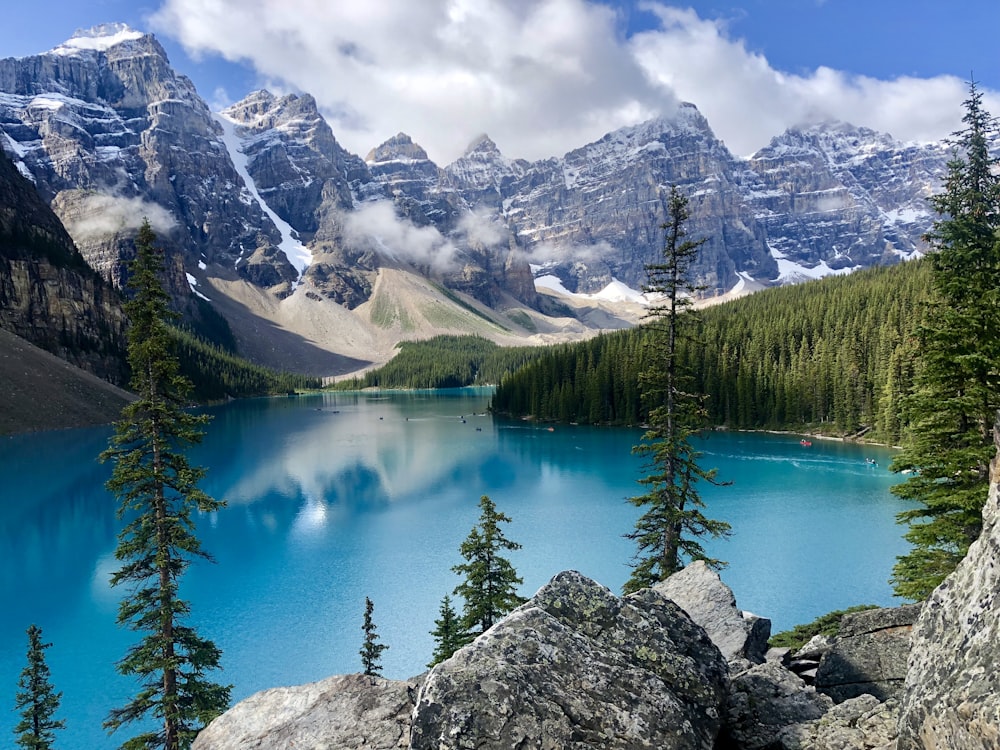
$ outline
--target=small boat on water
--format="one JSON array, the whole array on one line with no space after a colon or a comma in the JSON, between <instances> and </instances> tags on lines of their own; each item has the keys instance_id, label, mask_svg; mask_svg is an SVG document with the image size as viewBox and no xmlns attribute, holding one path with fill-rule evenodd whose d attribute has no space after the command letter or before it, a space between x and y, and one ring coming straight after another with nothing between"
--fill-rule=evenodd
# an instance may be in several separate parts
<instances>
[{"instance_id":1,"label":"small boat on water","mask_svg":"<svg viewBox=\"0 0 1000 750\"><path fill-rule=\"evenodd\" d=\"M812 446L812 442L810 440L802 439L800 441L800 445L804 447L810 447Z\"/></svg>"}]
</instances>

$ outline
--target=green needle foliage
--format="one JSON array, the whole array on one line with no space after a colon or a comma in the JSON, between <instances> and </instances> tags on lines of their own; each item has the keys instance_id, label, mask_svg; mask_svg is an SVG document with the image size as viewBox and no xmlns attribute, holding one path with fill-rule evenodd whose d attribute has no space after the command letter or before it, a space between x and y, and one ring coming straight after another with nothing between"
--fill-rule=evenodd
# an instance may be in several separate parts
<instances>
[{"instance_id":1,"label":"green needle foliage","mask_svg":"<svg viewBox=\"0 0 1000 750\"><path fill-rule=\"evenodd\" d=\"M362 629L364 633L364 641L359 653L362 659L363 673L368 676L381 676L382 667L381 662L381 654L388 649L387 645L378 643L379 638L376 632L377 628L373 620L373 613L374 605L370 598L366 597L364 618Z\"/></svg>"},{"instance_id":2,"label":"green needle foliage","mask_svg":"<svg viewBox=\"0 0 1000 750\"><path fill-rule=\"evenodd\" d=\"M460 619L452 604L452 598L448 595L444 595L439 610L439 617L435 622L435 629L430 633L435 639L436 645L431 662L427 664L428 669L449 658L459 649L470 642L470 638L463 627Z\"/></svg>"},{"instance_id":3,"label":"green needle foliage","mask_svg":"<svg viewBox=\"0 0 1000 750\"><path fill-rule=\"evenodd\" d=\"M691 444L691 438L706 422L705 397L689 389L692 379L681 366L677 355L680 339L698 323L691 311L685 311L698 288L689 280L689 269L703 241L687 241L684 227L689 215L686 198L673 186L668 201L664 262L647 266L649 281L645 291L659 296L660 302L650 308L649 316L653 318L647 343L649 349L646 369L640 375L641 396L649 405L649 427L634 452L648 457L651 473L639 481L647 488L646 494L631 498L630 502L645 511L627 537L635 541L638 547L631 575L624 588L627 593L655 584L683 567L682 555L691 560L703 560L717 569L724 564L707 556L698 539L704 535L717 536L728 534L728 523L709 519L700 511L704 506L696 487L698 481L714 482L715 472L703 470L698 463L699 454Z\"/></svg>"},{"instance_id":4,"label":"green needle foliage","mask_svg":"<svg viewBox=\"0 0 1000 750\"><path fill-rule=\"evenodd\" d=\"M453 591L464 598L464 605L461 623L463 629L474 636L484 632L500 619L526 600L516 593L516 587L523 582L509 560L502 556L503 551L515 551L521 548L520 544L507 539L500 527L500 523L509 523L512 519L497 510L496 506L488 496L482 495L480 502L481 515L477 524L460 547L460 552L466 562L452 567L453 571L465 577L463 582Z\"/></svg>"},{"instance_id":5,"label":"green needle foliage","mask_svg":"<svg viewBox=\"0 0 1000 750\"><path fill-rule=\"evenodd\" d=\"M160 283L163 261L150 226L145 221L136 238L136 258L131 262L129 288L133 297L123 306L129 319L128 358L133 375L130 387L138 398L124 408L109 447L100 457L115 462L107 487L119 500L118 517L127 522L119 536L115 557L123 564L111 577L111 585L128 587L119 607L118 624L144 634L116 666L121 675L137 677L140 692L122 708L112 710L104 725L111 732L136 721L156 719L159 728L143 732L121 745L128 750L155 748L170 750L189 747L199 730L228 707L231 688L208 681L205 673L219 668L220 649L184 624L191 608L179 595L178 581L193 559L208 558L194 532L193 513L215 511L223 505L197 488L205 470L189 465L183 448L200 442L206 418L185 411L190 384L179 372L168 323L174 315L168 308L168 296Z\"/></svg>"},{"instance_id":6,"label":"green needle foliage","mask_svg":"<svg viewBox=\"0 0 1000 750\"><path fill-rule=\"evenodd\" d=\"M990 460L995 452L992 429L1000 402L1000 193L995 159L990 156L990 141L996 137L996 122L982 107L982 96L973 82L965 104L964 129L955 134L956 156L951 160L943 192L931 200L940 217L928 237L937 252L931 255L933 297L917 334L920 362L912 392L903 403L912 433L891 467L897 471L912 470L906 481L892 488L898 496L921 503L919 507L899 514L900 522L910 525L905 537L914 545L911 552L899 558L892 579L897 595L914 600L924 599L957 566L981 531L981 512L988 493Z\"/></svg>"},{"instance_id":7,"label":"green needle foliage","mask_svg":"<svg viewBox=\"0 0 1000 750\"><path fill-rule=\"evenodd\" d=\"M27 666L21 671L15 702L15 709L21 712L21 720L13 729L17 736L16 744L27 750L49 750L53 744L55 730L64 728L66 721L52 719L59 707L62 692L55 692L50 681L50 671L46 663L44 653L52 644L42 643L42 630L33 624L27 630L28 639Z\"/></svg>"}]
</instances>

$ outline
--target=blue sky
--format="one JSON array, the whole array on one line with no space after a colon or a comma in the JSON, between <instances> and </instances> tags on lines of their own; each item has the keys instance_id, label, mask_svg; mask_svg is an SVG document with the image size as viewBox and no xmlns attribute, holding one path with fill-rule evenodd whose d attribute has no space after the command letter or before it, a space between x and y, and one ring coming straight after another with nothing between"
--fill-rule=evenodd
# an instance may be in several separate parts
<instances>
[{"instance_id":1,"label":"blue sky","mask_svg":"<svg viewBox=\"0 0 1000 750\"><path fill-rule=\"evenodd\" d=\"M261 86L279 93L307 91L316 97L340 142L360 155L400 130L408 133L441 164L451 161L481 132L489 133L508 157L537 158L564 153L613 129L660 114L668 116L678 101L693 101L735 153L747 155L791 125L836 118L888 132L905 141L941 138L959 126L965 81L972 72L988 92L987 107L1000 115L1000 70L994 42L1000 32L1000 3L984 0L704 0L680 4L642 0L260 0L37 0L7 4L0 27L0 56L24 56L53 48L79 28L117 20L157 35L177 69L191 77L201 94L217 109Z\"/></svg>"}]
</instances>

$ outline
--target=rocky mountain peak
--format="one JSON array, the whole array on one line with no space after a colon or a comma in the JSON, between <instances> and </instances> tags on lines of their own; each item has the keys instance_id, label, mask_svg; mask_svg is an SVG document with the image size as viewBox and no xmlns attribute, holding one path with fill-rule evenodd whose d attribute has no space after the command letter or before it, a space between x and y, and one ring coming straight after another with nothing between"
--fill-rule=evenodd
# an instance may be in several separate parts
<instances>
[{"instance_id":1,"label":"rocky mountain peak","mask_svg":"<svg viewBox=\"0 0 1000 750\"><path fill-rule=\"evenodd\" d=\"M401 132L370 151L364 159L369 163L382 163L392 161L403 161L407 162L422 161L429 161L429 157L424 149L412 141L410 136Z\"/></svg>"},{"instance_id":2,"label":"rocky mountain peak","mask_svg":"<svg viewBox=\"0 0 1000 750\"><path fill-rule=\"evenodd\" d=\"M315 99L310 95L289 94L279 98L267 90L257 90L238 102L223 110L222 114L235 122L258 130L272 128L295 122L306 123L313 127L320 126L332 136L332 132L320 114Z\"/></svg>"},{"instance_id":3,"label":"rocky mountain peak","mask_svg":"<svg viewBox=\"0 0 1000 750\"><path fill-rule=\"evenodd\" d=\"M476 154L501 156L500 151L495 142L485 133L476 136L464 151L463 156L467 157Z\"/></svg>"},{"instance_id":4,"label":"rocky mountain peak","mask_svg":"<svg viewBox=\"0 0 1000 750\"><path fill-rule=\"evenodd\" d=\"M153 37L142 32L134 29L123 23L108 23L99 25L86 29L79 29L66 41L54 48L49 52L60 55L78 55L85 51L106 51L112 47L129 42L134 42L146 38L155 41Z\"/></svg>"}]
</instances>

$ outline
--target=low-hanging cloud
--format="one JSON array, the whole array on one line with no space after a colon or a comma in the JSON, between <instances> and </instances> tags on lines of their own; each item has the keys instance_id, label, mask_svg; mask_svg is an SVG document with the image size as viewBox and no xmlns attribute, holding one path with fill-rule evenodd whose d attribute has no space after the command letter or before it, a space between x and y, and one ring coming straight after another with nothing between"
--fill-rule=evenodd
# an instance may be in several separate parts
<instances>
[{"instance_id":1,"label":"low-hanging cloud","mask_svg":"<svg viewBox=\"0 0 1000 750\"><path fill-rule=\"evenodd\" d=\"M614 249L607 241L603 240L593 244L542 242L531 247L525 254L526 259L530 264L541 265L569 262L580 262L585 263L597 261L614 255Z\"/></svg>"},{"instance_id":2,"label":"low-hanging cloud","mask_svg":"<svg viewBox=\"0 0 1000 750\"><path fill-rule=\"evenodd\" d=\"M117 234L128 234L136 232L145 220L149 221L151 227L157 234L162 235L167 233L177 226L177 220L168 210L157 204L149 202L137 197L123 197L105 193L94 193L84 197L74 212L76 216L66 221L66 228L76 242L85 242L98 240Z\"/></svg>"},{"instance_id":3,"label":"low-hanging cloud","mask_svg":"<svg viewBox=\"0 0 1000 750\"><path fill-rule=\"evenodd\" d=\"M445 272L453 269L457 262L456 256L457 248L433 226L418 227L409 220L398 216L392 203L388 201L379 201L363 205L355 211L344 215L344 227L346 239L353 244L370 247L390 257L400 261L427 266L438 272Z\"/></svg>"},{"instance_id":4,"label":"low-hanging cloud","mask_svg":"<svg viewBox=\"0 0 1000 750\"><path fill-rule=\"evenodd\" d=\"M775 69L763 55L749 51L742 40L732 38L724 21L700 18L695 11L659 2L642 2L639 9L655 18L656 28L628 37L622 33L622 17L610 6L591 0L386 0L373 3L318 3L313 0L166 0L152 19L154 29L176 38L193 54L214 54L252 64L265 82L313 93L343 145L361 154L403 129L439 164L449 163L474 136L487 131L507 156L534 159L561 155L614 129L660 115L669 116L681 99L695 103L734 153L748 156L790 126L832 118L885 131L902 140L936 140L958 128L966 84L953 76L883 80L850 74L824 67L798 75ZM986 108L1000 111L1000 97L987 91Z\"/></svg>"},{"instance_id":5,"label":"low-hanging cloud","mask_svg":"<svg viewBox=\"0 0 1000 750\"><path fill-rule=\"evenodd\" d=\"M479 209L462 214L458 222L457 232L466 238L471 245L487 248L495 248L509 242L509 232L506 226L500 222L498 215L494 212L484 209Z\"/></svg>"}]
</instances>

